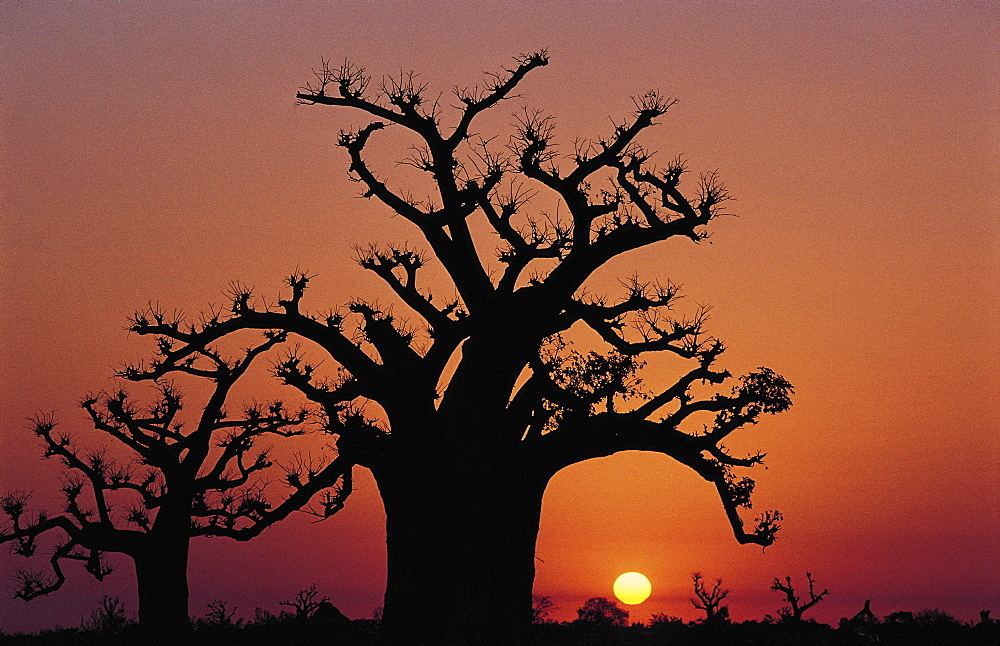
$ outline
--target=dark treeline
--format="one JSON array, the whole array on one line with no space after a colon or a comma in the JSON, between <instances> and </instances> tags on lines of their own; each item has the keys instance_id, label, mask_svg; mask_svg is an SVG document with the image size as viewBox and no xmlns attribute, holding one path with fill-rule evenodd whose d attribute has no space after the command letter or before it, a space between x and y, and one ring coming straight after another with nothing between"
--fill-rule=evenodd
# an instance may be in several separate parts
<instances>
[{"instance_id":1,"label":"dark treeline","mask_svg":"<svg viewBox=\"0 0 1000 646\"><path fill-rule=\"evenodd\" d=\"M874 644L895 646L950 645L994 645L1000 643L1000 620L991 618L989 611L983 611L978 621L966 623L940 610L898 611L879 619L867 605L854 617L841 619L837 626L796 618L784 613L759 620L733 622L728 619L688 621L656 613L648 624L628 623L628 613L612 601L598 597L590 600L577 611L578 620L558 622L540 616L532 626L531 644L538 646L752 646L776 645L845 646ZM319 598L314 585L283 604L291 609L275 613L258 607L252 619L235 618L236 608L219 599L210 603L202 617L192 618L193 629L184 644L220 646L280 646L284 645L379 646L380 611L371 619L348 619L325 598ZM0 634L0 644L7 646L58 646L70 644L81 646L134 646L142 643L134 617L118 599L105 597L96 609L77 628L58 628L34 634Z\"/></svg>"}]
</instances>

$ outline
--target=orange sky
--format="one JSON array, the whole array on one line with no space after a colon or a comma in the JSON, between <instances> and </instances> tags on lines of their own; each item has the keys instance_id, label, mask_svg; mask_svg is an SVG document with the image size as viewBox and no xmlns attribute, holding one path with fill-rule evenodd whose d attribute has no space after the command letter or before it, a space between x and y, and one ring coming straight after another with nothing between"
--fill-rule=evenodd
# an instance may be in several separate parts
<instances>
[{"instance_id":1,"label":"orange sky","mask_svg":"<svg viewBox=\"0 0 1000 646\"><path fill-rule=\"evenodd\" d=\"M643 141L666 158L683 152L694 171L718 169L734 196L736 217L714 222L712 245L672 241L619 260L594 283L596 291L614 290L614 277L634 273L683 283L689 302L714 305L711 331L729 342L724 364L737 374L767 364L796 385L794 408L745 433L737 448L765 449L770 469L758 473L757 504L785 512L785 528L768 551L735 543L711 486L659 455L627 454L572 467L556 477L546 495L535 591L553 596L566 619L590 596L607 596L621 571L642 570L653 582L653 597L631 611L638 621L657 611L694 619L688 599L691 571L725 579L734 618L759 618L781 605L769 586L775 576L812 574L832 594L813 614L825 622L856 613L868 597L876 614L937 607L969 621L984 607L1000 612L997 410L998 244L998 9L990 2L824 3L608 2L386 2L382 3L20 2L0 5L2 311L0 315L0 489L33 489L42 501L56 488L54 464L42 464L24 418L39 410L56 412L66 428L84 426L74 405L85 392L107 387L115 366L148 353L149 345L123 331L126 317L151 299L195 313L238 278L274 296L283 276L298 265L319 273L307 301L317 311L357 296L386 298L384 289L351 262L351 245L373 241L416 241L415 231L357 196L334 136L359 118L324 107L294 107L294 93L322 57L354 59L376 73L415 68L436 91L475 83L518 53L548 47L552 61L523 82L523 99L496 108L490 124L501 129L523 102L556 115L560 140L600 136L632 108L629 96L655 87L681 100ZM230 599L247 616L314 584L350 617L368 616L380 602L385 566L381 507L368 477L361 477L345 512L323 525L292 519L249 544L196 540L191 571L193 615L214 598ZM127 564L102 586L75 568L64 590L26 605L0 594L0 630L72 625L105 593L132 599ZM0 575L22 564L0 555ZM386 151L385 171L406 150Z\"/></svg>"}]
</instances>

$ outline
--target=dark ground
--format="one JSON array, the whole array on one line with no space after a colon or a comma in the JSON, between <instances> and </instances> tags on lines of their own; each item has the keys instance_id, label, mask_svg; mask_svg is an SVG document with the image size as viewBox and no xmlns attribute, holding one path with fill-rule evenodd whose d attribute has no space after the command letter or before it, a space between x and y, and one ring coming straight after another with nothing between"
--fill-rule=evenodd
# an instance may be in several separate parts
<instances>
[{"instance_id":1,"label":"dark ground","mask_svg":"<svg viewBox=\"0 0 1000 646\"><path fill-rule=\"evenodd\" d=\"M606 626L583 622L538 624L533 627L533 646L772 646L792 645L815 646L849 646L873 644L893 646L960 646L967 645L1000 646L1000 621L985 618L974 624L965 624L938 610L918 613L894 613L881 620L854 622L845 620L837 627L811 622L782 621L771 623L751 621L714 626L676 621L663 622L650 627L638 625L628 627ZM372 620L319 621L285 614L268 614L253 621L222 624L198 620L187 643L193 646L281 646L285 645L378 646L378 623ZM63 628L32 635L0 635L0 644L7 646L133 646L139 644L136 625L130 620L86 628Z\"/></svg>"}]
</instances>

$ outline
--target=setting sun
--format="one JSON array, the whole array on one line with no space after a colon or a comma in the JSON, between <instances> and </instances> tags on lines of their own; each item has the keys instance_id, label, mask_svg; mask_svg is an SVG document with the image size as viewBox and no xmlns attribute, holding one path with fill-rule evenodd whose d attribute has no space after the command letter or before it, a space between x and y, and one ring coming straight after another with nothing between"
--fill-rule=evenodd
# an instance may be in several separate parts
<instances>
[{"instance_id":1,"label":"setting sun","mask_svg":"<svg viewBox=\"0 0 1000 646\"><path fill-rule=\"evenodd\" d=\"M647 577L640 573L636 572L628 572L619 576L614 583L613 590L616 597L622 602L629 605L634 605L639 604L646 600L651 594L651 584Z\"/></svg>"}]
</instances>

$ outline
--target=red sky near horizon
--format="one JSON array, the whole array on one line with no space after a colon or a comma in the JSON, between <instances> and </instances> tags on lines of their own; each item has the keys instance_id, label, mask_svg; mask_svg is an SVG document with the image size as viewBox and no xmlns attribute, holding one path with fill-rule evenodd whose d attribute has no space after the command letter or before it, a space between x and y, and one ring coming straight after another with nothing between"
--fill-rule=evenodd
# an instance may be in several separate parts
<instances>
[{"instance_id":1,"label":"red sky near horizon","mask_svg":"<svg viewBox=\"0 0 1000 646\"><path fill-rule=\"evenodd\" d=\"M323 57L355 60L377 75L415 69L435 93L474 84L521 53L548 47L552 62L523 81L520 98L494 108L490 127L505 129L518 105L536 106L556 116L559 141L600 137L633 108L629 97L656 88L680 100L642 142L666 159L683 153L694 173L717 169L737 201L712 227L711 244L671 241L620 260L595 280L596 291L615 291L615 278L633 274L683 283L687 305L712 304L710 330L730 346L722 363L736 375L766 364L795 385L794 408L743 433L732 449L766 451L768 471L758 470L757 507L781 509L787 521L777 543L766 550L736 544L712 487L661 455L627 453L574 466L557 475L545 495L535 591L555 598L557 619L570 619L589 596L609 596L616 575L636 569L652 580L652 598L630 609L635 621L660 611L692 620L690 574L725 579L732 615L739 620L776 612L782 599L768 588L775 576L812 574L831 595L810 614L825 622L852 615L870 598L876 614L936 607L969 621L984 607L1000 613L1000 544L997 345L1000 260L997 5L986 2L427 2L416 3L17 2L0 5L3 63L0 73L0 298L0 490L32 489L39 501L56 501L58 468L46 462L24 419L39 411L54 411L66 430L87 428L76 403L86 393L108 387L116 365L148 355L152 346L124 331L127 316L150 301L196 313L238 279L273 297L290 271L301 266L318 274L307 305L319 311L358 297L389 300L384 289L351 260L357 243L418 241L416 231L358 195L335 135L362 117L322 106L294 106L294 95ZM359 473L355 492L342 514L321 524L296 516L247 544L200 539L193 545L191 613L198 617L213 598L231 600L245 617L314 584L350 617L370 617L385 587L384 516L371 478ZM135 608L128 563L119 558L120 570L102 585L71 564L65 589L27 604L0 590L0 631L76 625L103 594L119 595ZM405 145L384 151L386 175L406 153ZM0 578L24 564L0 554Z\"/></svg>"}]
</instances>

